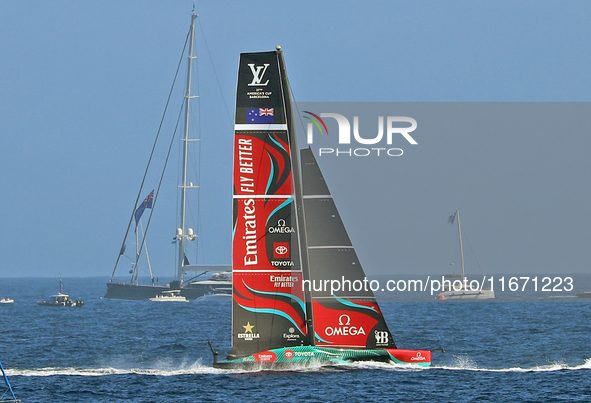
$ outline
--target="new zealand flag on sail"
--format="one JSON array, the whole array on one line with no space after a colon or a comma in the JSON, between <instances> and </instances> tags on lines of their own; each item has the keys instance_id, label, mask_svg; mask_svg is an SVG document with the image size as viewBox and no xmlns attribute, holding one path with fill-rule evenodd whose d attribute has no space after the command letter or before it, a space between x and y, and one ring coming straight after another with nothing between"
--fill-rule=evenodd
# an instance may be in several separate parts
<instances>
[{"instance_id":1,"label":"new zealand flag on sail","mask_svg":"<svg viewBox=\"0 0 591 403\"><path fill-rule=\"evenodd\" d=\"M253 109L247 108L247 123L264 124L270 124L274 123L274 108L257 108Z\"/></svg>"}]
</instances>

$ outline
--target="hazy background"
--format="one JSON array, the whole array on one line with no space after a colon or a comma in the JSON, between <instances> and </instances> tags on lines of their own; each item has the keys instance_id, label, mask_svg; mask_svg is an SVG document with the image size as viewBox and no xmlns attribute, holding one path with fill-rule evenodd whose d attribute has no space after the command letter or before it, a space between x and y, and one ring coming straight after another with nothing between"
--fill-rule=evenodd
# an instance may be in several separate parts
<instances>
[{"instance_id":1,"label":"hazy background","mask_svg":"<svg viewBox=\"0 0 591 403\"><path fill-rule=\"evenodd\" d=\"M0 276L109 276L113 269L188 30L192 1L143 1L18 1L0 1L0 184ZM193 121L202 133L200 226L201 242L200 264L230 262L232 124L239 52L273 50L277 44L283 47L295 99L299 102L589 102L591 89L590 2L578 1L473 2L397 1L352 2L344 1L263 3L220 1L198 3L197 49L199 68L200 116ZM456 229L445 222L458 207L468 236L485 273L584 273L590 269L590 167L589 104L544 105L525 117L507 103L499 107L513 122L498 118L494 104L424 105L431 111L413 117L413 109L400 114L417 118L416 146L405 145L403 157L378 159L319 157L319 161L365 269L370 274L420 273L437 275L448 272L456 246ZM148 242L156 276L172 276L174 260L176 159L167 175L170 197L162 196L150 231L155 235ZM157 185L148 183L142 198Z\"/></svg>"}]
</instances>

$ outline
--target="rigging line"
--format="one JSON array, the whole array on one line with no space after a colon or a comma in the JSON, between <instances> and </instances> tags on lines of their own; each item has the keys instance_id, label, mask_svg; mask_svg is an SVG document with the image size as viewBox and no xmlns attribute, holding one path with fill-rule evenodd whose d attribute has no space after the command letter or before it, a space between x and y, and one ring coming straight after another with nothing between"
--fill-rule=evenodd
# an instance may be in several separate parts
<instances>
[{"instance_id":1,"label":"rigging line","mask_svg":"<svg viewBox=\"0 0 591 403\"><path fill-rule=\"evenodd\" d=\"M298 206L298 202L294 200L296 211L296 226L298 234L298 250L300 258L300 265L303 277L310 279L310 261L308 251L308 243L305 231L306 222L303 199L303 181L301 169L300 151L297 145L297 131L294 124L292 104L295 104L299 115L299 111L293 91L287 73L284 60L283 52L278 49L279 53L279 71L283 76L283 80L280 80L281 89L283 93L287 92L287 97L283 96L282 100L286 118L286 122L290 122L288 126L288 133L293 134L288 137L290 150L295 157L291 158L293 172L300 171L297 179L292 174L294 189L294 194L296 200L299 192L302 201L301 206ZM313 301L311 292L304 291L304 300L306 301L305 318L306 331L309 345L315 345L315 331L313 321ZM299 207L301 216L300 217L297 213ZM287 91L284 90L286 85Z\"/></svg>"},{"instance_id":2,"label":"rigging line","mask_svg":"<svg viewBox=\"0 0 591 403\"><path fill-rule=\"evenodd\" d=\"M195 158L191 158L189 154L189 160L193 170L193 173L196 179L197 189L195 189L197 193L197 219L194 215L190 203L188 207L192 220L196 226L195 230L197 236L195 240L196 245L195 250L195 261L197 265L199 254L199 250L201 243L199 235L201 232L200 210L201 196L201 144L202 146L201 105L199 71L199 64L195 63L194 67L195 71L197 90L197 114L190 113L190 116L193 126L197 128L196 133L197 135L192 139L196 141L197 153L196 152L197 161L197 167L195 164Z\"/></svg>"},{"instance_id":3,"label":"rigging line","mask_svg":"<svg viewBox=\"0 0 591 403\"><path fill-rule=\"evenodd\" d=\"M228 109L227 103L226 103L220 82L216 71L208 44L204 33L203 28L200 22L199 16L197 16L197 20L199 23L199 25L205 45L214 73L215 78L216 76L216 82L217 82L227 115L230 122L234 122L233 121L232 117Z\"/></svg>"},{"instance_id":4,"label":"rigging line","mask_svg":"<svg viewBox=\"0 0 591 403\"><path fill-rule=\"evenodd\" d=\"M464 236L469 245L475 259L480 270L482 275L484 276L484 273L482 268L481 267L477 257L467 236L464 229L462 227L462 231L464 234Z\"/></svg>"},{"instance_id":5,"label":"rigging line","mask_svg":"<svg viewBox=\"0 0 591 403\"><path fill-rule=\"evenodd\" d=\"M142 191L143 190L147 175L155 150L158 141L160 136L163 124L170 102L172 95L178 76L187 44L190 36L190 31L189 29L183 48L173 81L161 119L157 132L157 133L144 174L140 187L128 225L120 250L122 250L130 230ZM114 276L121 256L121 252L117 258L112 274L111 280ZM157 197L157 193L154 197L153 205L154 205ZM176 128L175 133L176 135Z\"/></svg>"},{"instance_id":6,"label":"rigging line","mask_svg":"<svg viewBox=\"0 0 591 403\"><path fill-rule=\"evenodd\" d=\"M451 257L449 260L449 266L455 266L457 261L458 261L460 253L459 248L459 242L457 238L457 235L454 234L454 236L451 242L453 246L449 247L449 249L451 252ZM455 274L455 268L456 267L452 268L452 274Z\"/></svg>"},{"instance_id":7,"label":"rigging line","mask_svg":"<svg viewBox=\"0 0 591 403\"><path fill-rule=\"evenodd\" d=\"M301 125L304 134L305 132L306 134L306 129L301 115L295 95L291 86L289 86L290 93L292 98L294 102L293 103L295 106L296 111L297 109L298 119ZM297 134L298 133L294 134L297 135Z\"/></svg>"},{"instance_id":8,"label":"rigging line","mask_svg":"<svg viewBox=\"0 0 591 403\"><path fill-rule=\"evenodd\" d=\"M144 234L142 238L142 242L139 249L141 253L151 221L152 217L157 201L159 193L161 188L168 163L170 158L171 152L179 125L182 117L183 107L180 108L179 114L177 118L177 123L174 130L173 135L170 142L167 154L164 165L157 188L153 201L153 205L150 213Z\"/></svg>"},{"instance_id":9,"label":"rigging line","mask_svg":"<svg viewBox=\"0 0 591 403\"><path fill-rule=\"evenodd\" d=\"M154 278L152 270L151 263L149 256L148 250L147 243L145 243L145 250L148 268L149 269L150 277L152 281L152 285L154 285L154 281L153 283ZM145 230L144 232L142 227L141 229L143 234L144 233L145 235ZM140 220L140 224L141 226L141 222Z\"/></svg>"},{"instance_id":10,"label":"rigging line","mask_svg":"<svg viewBox=\"0 0 591 403\"><path fill-rule=\"evenodd\" d=\"M194 223L196 223L197 224L192 226L197 227L193 230L195 230L194 234L196 235L195 242L199 242L199 232L200 234L199 227L199 221L195 219L195 214L194 216L193 210L190 203L189 202L187 207L188 211L188 215L189 215L191 219L190 221ZM198 258L199 254L196 252L194 258L195 256L195 261L194 259L195 264L198 264ZM190 257L193 258L193 256Z\"/></svg>"},{"instance_id":11,"label":"rigging line","mask_svg":"<svg viewBox=\"0 0 591 403\"><path fill-rule=\"evenodd\" d=\"M202 244L199 234L201 234L201 207L201 171L202 163L201 165L202 157L202 128L201 124L202 120L201 109L201 98L198 98L197 107L198 107L197 116L198 118L197 123L198 131L197 158L197 175L196 173L198 188L196 189L197 193L197 218L196 223L197 223L196 254L196 265L198 262L199 252L199 248L202 247L202 255L204 254L204 250ZM198 95L200 92L199 69L197 67L197 73ZM202 262L206 261L202 257Z\"/></svg>"},{"instance_id":12,"label":"rigging line","mask_svg":"<svg viewBox=\"0 0 591 403\"><path fill-rule=\"evenodd\" d=\"M188 204L187 206L188 214L190 217L190 222L194 223L195 231L196 238L195 241L197 243L197 247L198 249L199 242L200 227L199 212L199 208L197 211L197 218L195 218L195 216L191 203L186 203ZM195 257L195 264L199 264L198 263L197 259L199 255L197 251ZM200 190L199 186L197 189L195 189L198 193L199 194ZM197 198L197 203L199 207L199 196Z\"/></svg>"},{"instance_id":13,"label":"rigging line","mask_svg":"<svg viewBox=\"0 0 591 403\"><path fill-rule=\"evenodd\" d=\"M139 257L141 253L141 251L137 251L136 254L137 259L134 265L134 273L132 277L133 277L135 282L137 283L139 275L140 266L139 265ZM145 243L144 248L146 256L147 261L147 265L149 270L150 277L153 283L154 277L152 271L147 245L147 243ZM145 234L141 219L140 219L138 223L138 227L140 232L143 234ZM137 248L137 244L136 242L136 246Z\"/></svg>"}]
</instances>

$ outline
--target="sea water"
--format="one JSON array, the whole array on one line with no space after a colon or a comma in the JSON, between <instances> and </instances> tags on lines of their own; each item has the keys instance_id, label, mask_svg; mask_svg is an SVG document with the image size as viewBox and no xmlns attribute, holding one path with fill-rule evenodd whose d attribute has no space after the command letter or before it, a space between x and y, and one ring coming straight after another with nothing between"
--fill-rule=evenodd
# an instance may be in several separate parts
<instances>
[{"instance_id":1,"label":"sea water","mask_svg":"<svg viewBox=\"0 0 591 403\"><path fill-rule=\"evenodd\" d=\"M232 371L212 369L212 357L207 342L212 340L222 359L230 345L231 301L208 300L185 303L165 303L103 299L107 278L82 278L64 279L67 293L86 302L82 309L39 307L35 302L59 291L58 279L22 279L0 279L0 295L15 298L15 304L0 306L0 355L17 397L26 402L192 402L210 401L241 402L288 401L431 402L435 401L488 402L591 401L591 300L579 299L570 294L532 295L502 294L493 302L437 302L427 295L403 302L391 294L378 294L384 316L400 348L419 349L445 348L445 353L433 353L433 366L419 369L381 363L358 363L327 368L313 367L281 371Z\"/></svg>"}]
</instances>

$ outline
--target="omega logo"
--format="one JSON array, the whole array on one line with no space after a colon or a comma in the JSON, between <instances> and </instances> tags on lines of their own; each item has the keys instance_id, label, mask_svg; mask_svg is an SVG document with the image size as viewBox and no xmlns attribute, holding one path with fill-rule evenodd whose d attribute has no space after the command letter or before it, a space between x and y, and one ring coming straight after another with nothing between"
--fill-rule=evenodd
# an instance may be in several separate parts
<instances>
[{"instance_id":1,"label":"omega logo","mask_svg":"<svg viewBox=\"0 0 591 403\"><path fill-rule=\"evenodd\" d=\"M339 325L343 326L344 325L350 325L350 317L348 315L344 314L339 317ZM346 322L342 319L345 318L346 320Z\"/></svg>"}]
</instances>

